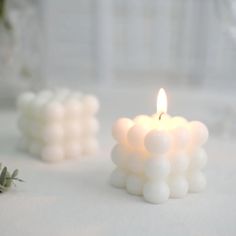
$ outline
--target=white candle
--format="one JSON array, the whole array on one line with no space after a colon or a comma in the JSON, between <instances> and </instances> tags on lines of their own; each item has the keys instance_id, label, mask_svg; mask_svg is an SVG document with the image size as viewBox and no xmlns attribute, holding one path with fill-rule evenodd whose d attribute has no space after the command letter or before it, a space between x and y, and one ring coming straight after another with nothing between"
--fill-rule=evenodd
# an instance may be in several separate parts
<instances>
[{"instance_id":1,"label":"white candle","mask_svg":"<svg viewBox=\"0 0 236 236\"><path fill-rule=\"evenodd\" d=\"M65 159L70 159L77 158L84 154L93 154L97 152L99 148L99 146L96 135L99 130L99 123L96 117L96 114L99 109L99 101L94 95L83 95L78 92L73 92L67 89L55 89L53 90L43 90L37 93L28 92L21 95L18 100L18 107L20 114L18 121L18 126L22 136L22 148L31 154L39 157L43 160L49 162L56 162Z\"/></svg>"},{"instance_id":2,"label":"white candle","mask_svg":"<svg viewBox=\"0 0 236 236\"><path fill-rule=\"evenodd\" d=\"M208 138L208 131L205 125L198 121L188 122L185 118L178 116L172 117L167 114L167 98L164 90L161 89L158 95L157 104L157 113L151 116L143 115L136 116L134 119L122 118L118 119L113 126L112 132L114 139L118 142L111 152L112 161L117 167L111 175L111 184L120 188L126 188L127 192L136 195L143 195L145 200L151 203L160 203L166 201L169 197L174 198L183 198L189 192L198 192L203 190L206 185L206 180L202 170L205 166L207 161L207 157L206 153L202 147L206 142Z\"/></svg>"}]
</instances>

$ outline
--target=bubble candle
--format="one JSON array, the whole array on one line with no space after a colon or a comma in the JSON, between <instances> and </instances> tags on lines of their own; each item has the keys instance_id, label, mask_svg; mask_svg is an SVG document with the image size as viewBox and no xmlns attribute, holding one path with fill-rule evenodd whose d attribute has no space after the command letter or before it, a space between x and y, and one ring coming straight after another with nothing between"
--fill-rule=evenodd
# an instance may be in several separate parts
<instances>
[{"instance_id":1,"label":"bubble candle","mask_svg":"<svg viewBox=\"0 0 236 236\"><path fill-rule=\"evenodd\" d=\"M119 188L126 188L127 192L131 194L143 196L146 201L152 203L156 204L164 202L171 198L184 198L188 192L199 192L205 189L206 185L206 178L202 171L206 165L207 159L207 155L202 146L205 144L208 138L208 129L204 124L198 121L188 121L184 118L179 116L172 117L167 114L167 98L164 90L160 89L157 100L157 113L151 116L145 115L141 115L137 116L133 119L125 118L119 118L114 124L112 130L112 134L117 143L114 147L111 153L111 158L116 167L112 173L110 179L112 185Z\"/></svg>"},{"instance_id":2,"label":"bubble candle","mask_svg":"<svg viewBox=\"0 0 236 236\"><path fill-rule=\"evenodd\" d=\"M67 89L56 89L52 90L43 90L38 92L38 93L26 92L20 95L18 99L18 108L19 112L18 125L21 134L22 148L27 151L32 155L40 157L43 161L50 162L56 162L65 159L71 159L80 157L81 155L92 154L98 150L98 142L96 136L99 129L99 123L96 117L99 107L98 99L92 95L83 95L79 92L71 91Z\"/></svg>"}]
</instances>

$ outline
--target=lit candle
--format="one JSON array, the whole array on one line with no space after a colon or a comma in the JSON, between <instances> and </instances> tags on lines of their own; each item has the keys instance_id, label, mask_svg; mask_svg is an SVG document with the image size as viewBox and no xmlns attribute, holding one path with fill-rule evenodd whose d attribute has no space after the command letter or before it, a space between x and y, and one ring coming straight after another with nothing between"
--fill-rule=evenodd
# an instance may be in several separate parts
<instances>
[{"instance_id":1,"label":"lit candle","mask_svg":"<svg viewBox=\"0 0 236 236\"><path fill-rule=\"evenodd\" d=\"M207 161L207 157L206 153L202 147L206 142L208 138L208 131L205 125L198 121L188 122L185 118L178 116L172 117L167 114L167 98L164 90L160 89L157 100L157 113L151 116L145 115L136 116L133 120L126 118L121 118L117 120L113 126L112 133L114 138L117 142L111 153L112 160L116 166L116 168L111 175L111 182L115 187L126 188L128 193L136 195L143 195L144 199L151 203L162 203L170 198L182 198L189 192L198 192L203 190L206 185L206 180L202 170L205 166Z\"/></svg>"}]
</instances>

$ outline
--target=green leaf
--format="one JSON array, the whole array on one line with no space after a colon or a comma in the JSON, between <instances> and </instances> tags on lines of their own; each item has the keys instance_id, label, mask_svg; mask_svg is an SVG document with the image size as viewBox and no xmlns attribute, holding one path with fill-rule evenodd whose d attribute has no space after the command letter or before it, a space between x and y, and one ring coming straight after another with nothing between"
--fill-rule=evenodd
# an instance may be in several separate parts
<instances>
[{"instance_id":1,"label":"green leaf","mask_svg":"<svg viewBox=\"0 0 236 236\"><path fill-rule=\"evenodd\" d=\"M11 184L12 180L9 172L7 172L5 180L3 186L7 188L9 188Z\"/></svg>"},{"instance_id":2,"label":"green leaf","mask_svg":"<svg viewBox=\"0 0 236 236\"><path fill-rule=\"evenodd\" d=\"M12 179L16 178L19 172L17 168L16 171L15 169L11 176Z\"/></svg>"},{"instance_id":3,"label":"green leaf","mask_svg":"<svg viewBox=\"0 0 236 236\"><path fill-rule=\"evenodd\" d=\"M7 172L4 179L4 183L2 185L5 187L7 187L8 180L10 179L11 180L10 174L7 170Z\"/></svg>"},{"instance_id":4,"label":"green leaf","mask_svg":"<svg viewBox=\"0 0 236 236\"><path fill-rule=\"evenodd\" d=\"M1 173L0 178L0 184L3 185L4 185L5 179L6 179L7 171L7 167L4 167Z\"/></svg>"},{"instance_id":5,"label":"green leaf","mask_svg":"<svg viewBox=\"0 0 236 236\"><path fill-rule=\"evenodd\" d=\"M15 178L11 180L15 180L21 182L26 182L23 180L18 178Z\"/></svg>"},{"instance_id":6,"label":"green leaf","mask_svg":"<svg viewBox=\"0 0 236 236\"><path fill-rule=\"evenodd\" d=\"M7 167L4 167L0 173L0 193L2 193L6 191L11 187L14 182L14 181L25 182L21 179L17 178L18 173L19 173L18 169L14 170L12 174L7 170ZM1 162L0 164L0 169L1 167Z\"/></svg>"},{"instance_id":7,"label":"green leaf","mask_svg":"<svg viewBox=\"0 0 236 236\"><path fill-rule=\"evenodd\" d=\"M0 193L4 192L6 190L4 186L0 185Z\"/></svg>"},{"instance_id":8,"label":"green leaf","mask_svg":"<svg viewBox=\"0 0 236 236\"><path fill-rule=\"evenodd\" d=\"M8 180L7 178L5 185L4 184L5 188L10 188L12 183L12 179L10 177Z\"/></svg>"}]
</instances>

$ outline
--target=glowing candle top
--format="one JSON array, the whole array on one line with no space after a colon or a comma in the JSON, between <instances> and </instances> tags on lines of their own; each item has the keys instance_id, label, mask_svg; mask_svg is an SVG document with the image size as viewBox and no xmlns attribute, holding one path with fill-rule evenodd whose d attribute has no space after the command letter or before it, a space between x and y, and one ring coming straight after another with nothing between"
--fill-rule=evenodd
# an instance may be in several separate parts
<instances>
[{"instance_id":1,"label":"glowing candle top","mask_svg":"<svg viewBox=\"0 0 236 236\"><path fill-rule=\"evenodd\" d=\"M167 113L167 96L165 90L162 88L161 88L158 93L157 100L157 114Z\"/></svg>"}]
</instances>

